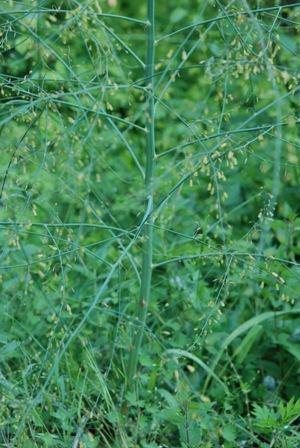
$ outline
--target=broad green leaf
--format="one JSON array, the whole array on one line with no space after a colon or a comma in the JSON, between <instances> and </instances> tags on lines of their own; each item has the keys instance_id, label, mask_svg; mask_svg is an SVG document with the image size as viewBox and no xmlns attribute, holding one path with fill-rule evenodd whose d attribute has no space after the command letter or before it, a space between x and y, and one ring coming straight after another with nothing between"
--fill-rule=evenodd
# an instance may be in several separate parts
<instances>
[{"instance_id":1,"label":"broad green leaf","mask_svg":"<svg viewBox=\"0 0 300 448\"><path fill-rule=\"evenodd\" d=\"M170 22L172 23L176 23L183 19L187 14L187 10L182 8L180 8L178 7L173 10L170 15Z\"/></svg>"},{"instance_id":2,"label":"broad green leaf","mask_svg":"<svg viewBox=\"0 0 300 448\"><path fill-rule=\"evenodd\" d=\"M164 409L160 411L157 416L159 419L167 421L171 423L178 424L183 422L185 418L180 412L174 409Z\"/></svg>"},{"instance_id":3,"label":"broad green leaf","mask_svg":"<svg viewBox=\"0 0 300 448\"><path fill-rule=\"evenodd\" d=\"M170 408L174 409L176 410L180 408L180 405L174 396L168 391L164 389L159 389L158 392L164 397L168 404Z\"/></svg>"},{"instance_id":4,"label":"broad green leaf","mask_svg":"<svg viewBox=\"0 0 300 448\"><path fill-rule=\"evenodd\" d=\"M224 382L222 382L209 366L206 365L200 358L185 350L177 349L170 349L165 352L167 353L171 353L179 357L185 357L192 360L200 366L222 386L225 392L225 393L229 395L229 391L227 387Z\"/></svg>"},{"instance_id":5,"label":"broad green leaf","mask_svg":"<svg viewBox=\"0 0 300 448\"><path fill-rule=\"evenodd\" d=\"M17 349L20 345L20 343L16 341L11 341L13 342L10 342L1 347L0 348L0 361L2 362L5 360L15 357L19 357L21 355L20 354L17 350Z\"/></svg>"},{"instance_id":6,"label":"broad green leaf","mask_svg":"<svg viewBox=\"0 0 300 448\"><path fill-rule=\"evenodd\" d=\"M240 344L236 349L233 355L236 359L237 364L242 364L247 356L253 345L263 331L263 327L260 325L256 325L251 328L249 332L245 337Z\"/></svg>"},{"instance_id":7,"label":"broad green leaf","mask_svg":"<svg viewBox=\"0 0 300 448\"><path fill-rule=\"evenodd\" d=\"M223 428L223 432L222 435L225 440L229 442L233 442L236 438L236 428L234 425L230 424L226 424Z\"/></svg>"}]
</instances>

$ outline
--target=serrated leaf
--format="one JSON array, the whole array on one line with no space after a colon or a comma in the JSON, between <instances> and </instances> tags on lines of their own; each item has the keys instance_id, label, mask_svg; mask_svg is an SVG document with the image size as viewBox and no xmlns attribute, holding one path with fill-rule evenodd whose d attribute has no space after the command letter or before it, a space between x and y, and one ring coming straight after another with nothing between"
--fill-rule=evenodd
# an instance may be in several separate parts
<instances>
[{"instance_id":1,"label":"serrated leaf","mask_svg":"<svg viewBox=\"0 0 300 448\"><path fill-rule=\"evenodd\" d=\"M156 443L157 442L152 442L148 443L144 441L141 441L141 444L142 448L158 448L161 446Z\"/></svg>"},{"instance_id":2,"label":"serrated leaf","mask_svg":"<svg viewBox=\"0 0 300 448\"><path fill-rule=\"evenodd\" d=\"M201 430L195 420L191 420L185 423L184 423L179 426L179 430L181 442L185 443L188 447L193 448L191 447L198 447L201 441Z\"/></svg>"},{"instance_id":3,"label":"serrated leaf","mask_svg":"<svg viewBox=\"0 0 300 448\"><path fill-rule=\"evenodd\" d=\"M143 407L145 406L145 402L146 401L137 399L136 394L133 392L127 392L125 396L125 397L130 404L130 405L139 407Z\"/></svg>"},{"instance_id":4,"label":"serrated leaf","mask_svg":"<svg viewBox=\"0 0 300 448\"><path fill-rule=\"evenodd\" d=\"M229 442L233 442L235 440L236 436L236 427L230 424L226 424L223 429L223 433L222 435L225 440Z\"/></svg>"},{"instance_id":5,"label":"serrated leaf","mask_svg":"<svg viewBox=\"0 0 300 448\"><path fill-rule=\"evenodd\" d=\"M285 406L281 401L279 405L279 410L282 422L282 426L283 425L289 424L289 423L300 415L300 399L299 399L295 402L293 396Z\"/></svg>"},{"instance_id":6,"label":"serrated leaf","mask_svg":"<svg viewBox=\"0 0 300 448\"><path fill-rule=\"evenodd\" d=\"M256 404L253 405L254 408L252 412L252 413L255 417L254 425L258 428L263 432L267 433L271 432L276 428L278 427L278 413L275 412L274 409L271 409L266 406L260 406Z\"/></svg>"}]
</instances>

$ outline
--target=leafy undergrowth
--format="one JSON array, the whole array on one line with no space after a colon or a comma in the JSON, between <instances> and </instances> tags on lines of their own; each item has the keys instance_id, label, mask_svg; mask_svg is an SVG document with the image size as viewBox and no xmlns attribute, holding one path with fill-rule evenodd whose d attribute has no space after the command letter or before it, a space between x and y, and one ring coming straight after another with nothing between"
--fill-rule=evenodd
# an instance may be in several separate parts
<instances>
[{"instance_id":1,"label":"leafy undergrowth","mask_svg":"<svg viewBox=\"0 0 300 448\"><path fill-rule=\"evenodd\" d=\"M266 1L216 2L161 2L156 5L154 97L155 103L155 172L152 184L154 204L145 190L146 138L151 87L145 75L147 24L147 2L51 0L0 2L1 37L0 111L1 175L0 242L1 246L0 411L0 447L146 448L251 447L299 447L300 373L299 279L300 275L299 160L299 24L300 4L279 5ZM145 324L138 317L139 302L146 226L151 215L153 258L150 300ZM143 329L138 370L129 382L128 367L135 334Z\"/></svg>"}]
</instances>

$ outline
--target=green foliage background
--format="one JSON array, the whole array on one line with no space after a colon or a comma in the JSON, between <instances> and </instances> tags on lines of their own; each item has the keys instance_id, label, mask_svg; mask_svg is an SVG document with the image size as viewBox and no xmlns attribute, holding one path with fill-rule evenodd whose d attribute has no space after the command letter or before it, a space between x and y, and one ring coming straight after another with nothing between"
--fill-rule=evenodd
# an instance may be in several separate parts
<instances>
[{"instance_id":1,"label":"green foliage background","mask_svg":"<svg viewBox=\"0 0 300 448\"><path fill-rule=\"evenodd\" d=\"M40 447L175 447L298 446L299 406L299 259L300 255L299 180L299 4L259 1L224 2L214 1L159 2L156 6L155 124L156 134L156 167L154 181L154 239L151 300L133 391L126 392L126 373L133 335L140 324L136 317L144 239L139 234L146 208L144 187L147 84L145 68L147 2L54 0L18 1L1 1L0 143L1 147L1 300L0 359L1 365L0 446Z\"/></svg>"}]
</instances>

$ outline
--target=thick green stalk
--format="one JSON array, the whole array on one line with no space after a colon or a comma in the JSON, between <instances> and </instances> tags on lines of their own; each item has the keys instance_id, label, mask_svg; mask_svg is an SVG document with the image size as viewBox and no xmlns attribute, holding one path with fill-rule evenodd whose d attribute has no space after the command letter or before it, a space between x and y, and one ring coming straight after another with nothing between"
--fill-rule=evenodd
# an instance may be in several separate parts
<instances>
[{"instance_id":1,"label":"thick green stalk","mask_svg":"<svg viewBox=\"0 0 300 448\"><path fill-rule=\"evenodd\" d=\"M146 140L146 156L145 193L147 203L147 207L145 213L146 219L143 232L143 250L142 269L140 293L137 311L137 326L131 343L128 368L127 377L127 389L132 389L133 385L133 381L136 375L140 350L143 338L144 331L150 299L152 270L152 250L153 228L153 218L151 212L153 205L153 181L155 161L155 130L154 107L154 63L155 45L154 22L155 0L148 0L147 7L148 30L147 37L146 72L147 91L146 106L146 125L147 129Z\"/></svg>"}]
</instances>

